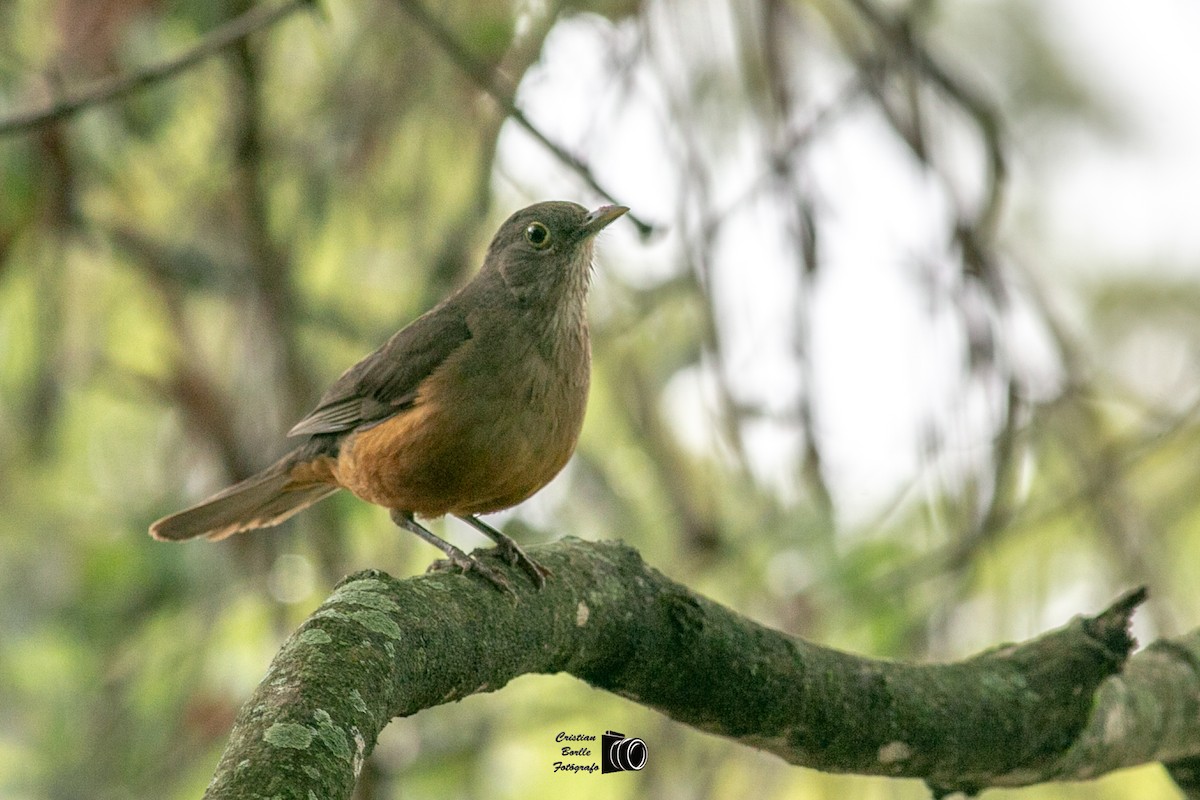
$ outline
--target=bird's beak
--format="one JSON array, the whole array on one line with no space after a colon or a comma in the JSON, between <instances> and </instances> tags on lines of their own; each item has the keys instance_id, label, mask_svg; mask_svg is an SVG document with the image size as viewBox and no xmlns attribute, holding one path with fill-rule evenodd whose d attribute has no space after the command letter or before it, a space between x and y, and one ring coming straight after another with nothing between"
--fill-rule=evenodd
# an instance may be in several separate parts
<instances>
[{"instance_id":1,"label":"bird's beak","mask_svg":"<svg viewBox=\"0 0 1200 800\"><path fill-rule=\"evenodd\" d=\"M584 237L593 236L625 213L629 211L628 207L617 205L604 205L587 214L581 227L581 231Z\"/></svg>"}]
</instances>

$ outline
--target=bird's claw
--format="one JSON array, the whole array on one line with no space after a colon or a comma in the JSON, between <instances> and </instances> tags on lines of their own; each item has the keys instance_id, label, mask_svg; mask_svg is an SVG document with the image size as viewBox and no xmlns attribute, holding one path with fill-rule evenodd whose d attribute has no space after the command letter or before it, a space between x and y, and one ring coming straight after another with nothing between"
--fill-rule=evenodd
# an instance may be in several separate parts
<instances>
[{"instance_id":1,"label":"bird's claw","mask_svg":"<svg viewBox=\"0 0 1200 800\"><path fill-rule=\"evenodd\" d=\"M526 554L522 548L513 540L507 536L497 541L496 547L500 554L510 565L518 566L529 575L538 590L544 588L547 579L551 574L549 570Z\"/></svg>"},{"instance_id":2,"label":"bird's claw","mask_svg":"<svg viewBox=\"0 0 1200 800\"><path fill-rule=\"evenodd\" d=\"M515 592L508 580L501 572L484 563L476 557L460 552L447 553L447 558L437 560L431 563L426 572L446 571L457 569L464 575L473 572L478 574L499 590L508 594L515 596Z\"/></svg>"}]
</instances>

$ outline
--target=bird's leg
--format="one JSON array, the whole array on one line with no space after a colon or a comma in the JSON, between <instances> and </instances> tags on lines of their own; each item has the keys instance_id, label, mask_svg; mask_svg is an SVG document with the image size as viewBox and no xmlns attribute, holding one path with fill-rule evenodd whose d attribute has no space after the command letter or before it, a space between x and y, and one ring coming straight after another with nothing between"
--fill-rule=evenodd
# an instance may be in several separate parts
<instances>
[{"instance_id":1,"label":"bird's leg","mask_svg":"<svg viewBox=\"0 0 1200 800\"><path fill-rule=\"evenodd\" d=\"M538 589L543 588L550 571L528 556L514 540L481 520L477 515L456 515L461 519L494 541L501 553L510 564L518 565L529 574Z\"/></svg>"},{"instance_id":2,"label":"bird's leg","mask_svg":"<svg viewBox=\"0 0 1200 800\"><path fill-rule=\"evenodd\" d=\"M437 536L416 521L411 513L391 509L390 513L391 519L400 527L416 535L426 542L436 547L445 554L448 562L465 573L473 571L478 573L502 591L513 593L511 586L506 578L499 572Z\"/></svg>"}]
</instances>

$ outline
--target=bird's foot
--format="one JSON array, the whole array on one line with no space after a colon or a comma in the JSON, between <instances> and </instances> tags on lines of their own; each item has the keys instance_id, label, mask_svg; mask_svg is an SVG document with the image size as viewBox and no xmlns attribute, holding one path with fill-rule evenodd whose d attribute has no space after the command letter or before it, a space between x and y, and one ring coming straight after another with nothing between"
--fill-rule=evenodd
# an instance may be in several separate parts
<instances>
[{"instance_id":1,"label":"bird's foot","mask_svg":"<svg viewBox=\"0 0 1200 800\"><path fill-rule=\"evenodd\" d=\"M544 588L547 578L552 574L549 570L526 554L522 548L510 537L484 522L474 515L466 515L459 517L493 540L501 556L511 565L518 566L529 575L534 584L539 590Z\"/></svg>"},{"instance_id":2,"label":"bird's foot","mask_svg":"<svg viewBox=\"0 0 1200 800\"><path fill-rule=\"evenodd\" d=\"M515 592L507 578L499 571L483 562L474 556L454 548L454 552L446 552L446 558L437 560L431 563L426 572L435 572L457 570L463 574L476 573L502 592L515 596Z\"/></svg>"},{"instance_id":3,"label":"bird's foot","mask_svg":"<svg viewBox=\"0 0 1200 800\"><path fill-rule=\"evenodd\" d=\"M501 541L497 541L496 548L507 562L514 566L518 566L529 575L534 584L539 590L544 588L547 578L551 574L549 570L526 554L524 550L513 540L507 536Z\"/></svg>"},{"instance_id":4,"label":"bird's foot","mask_svg":"<svg viewBox=\"0 0 1200 800\"><path fill-rule=\"evenodd\" d=\"M447 558L433 562L427 571L451 569L456 568L464 574L472 572L477 573L498 589L515 597L515 593L506 577L496 569L485 564L473 555L469 555L453 545L438 537L417 522L410 513L392 510L391 517L396 524L414 534L443 552Z\"/></svg>"}]
</instances>

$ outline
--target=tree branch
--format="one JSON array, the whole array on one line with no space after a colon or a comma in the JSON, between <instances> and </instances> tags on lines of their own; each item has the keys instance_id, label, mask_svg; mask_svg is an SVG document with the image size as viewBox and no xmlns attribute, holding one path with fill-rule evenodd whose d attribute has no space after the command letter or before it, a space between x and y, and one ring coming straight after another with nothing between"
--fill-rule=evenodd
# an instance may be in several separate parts
<instances>
[{"instance_id":1,"label":"tree branch","mask_svg":"<svg viewBox=\"0 0 1200 800\"><path fill-rule=\"evenodd\" d=\"M70 116L86 108L113 100L175 76L261 29L271 26L299 9L313 6L313 0L288 0L278 6L257 6L213 30L189 50L170 60L146 67L130 75L113 77L99 81L45 107L23 112L0 119L0 136L21 132Z\"/></svg>"},{"instance_id":2,"label":"tree branch","mask_svg":"<svg viewBox=\"0 0 1200 800\"><path fill-rule=\"evenodd\" d=\"M1130 659L1129 619L1145 593L1135 591L1095 618L1084 618L1022 645L1001 647L959 663L919 665L876 661L817 646L764 627L693 593L644 564L636 552L621 544L567 540L533 549L555 577L538 593L513 570L514 600L469 577L439 572L400 581L373 570L348 577L286 643L239 716L206 797L348 798L363 761L389 719L501 687L520 674L565 672L665 713L682 723L775 753L792 763L827 771L922 778L938 792L1091 777L1118 768L1156 760L1178 762L1200 755L1199 675L1200 632L1153 646Z\"/></svg>"}]
</instances>

